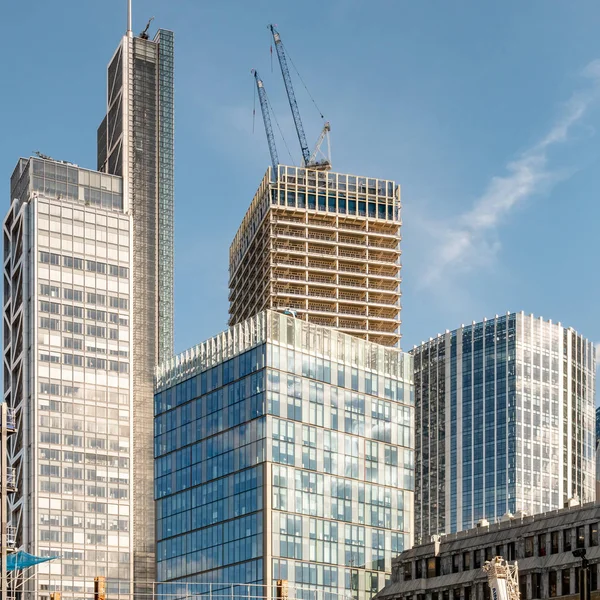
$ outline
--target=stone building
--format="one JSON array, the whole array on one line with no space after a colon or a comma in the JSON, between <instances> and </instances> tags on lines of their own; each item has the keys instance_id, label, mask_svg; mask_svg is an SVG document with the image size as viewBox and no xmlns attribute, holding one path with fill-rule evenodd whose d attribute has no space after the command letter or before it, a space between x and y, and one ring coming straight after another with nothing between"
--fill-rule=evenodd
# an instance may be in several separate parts
<instances>
[{"instance_id":1,"label":"stone building","mask_svg":"<svg viewBox=\"0 0 600 600\"><path fill-rule=\"evenodd\" d=\"M490 596L486 575L480 567L495 556L501 556L509 561L518 561L521 600L576 596L579 592L579 571L583 560L573 555L573 550L585 549L590 565L590 584L593 599L600 598L598 590L598 570L600 563L600 551L598 536L598 525L600 521L600 504L590 503L532 516L518 515L507 515L499 522L493 525L483 520L473 529L443 536L434 536L430 542L403 552L393 561L391 580L376 597L380 600L489 600Z\"/></svg>"}]
</instances>

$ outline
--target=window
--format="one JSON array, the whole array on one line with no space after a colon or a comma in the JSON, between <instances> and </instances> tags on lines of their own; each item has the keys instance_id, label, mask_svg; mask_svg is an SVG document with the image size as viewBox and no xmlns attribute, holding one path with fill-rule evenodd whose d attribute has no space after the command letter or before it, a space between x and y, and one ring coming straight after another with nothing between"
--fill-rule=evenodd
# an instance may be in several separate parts
<instances>
[{"instance_id":1,"label":"window","mask_svg":"<svg viewBox=\"0 0 600 600\"><path fill-rule=\"evenodd\" d=\"M423 575L422 560L418 558L415 562L415 579L421 579Z\"/></svg>"},{"instance_id":2,"label":"window","mask_svg":"<svg viewBox=\"0 0 600 600\"><path fill-rule=\"evenodd\" d=\"M474 562L473 560L474 565L474 569L478 569L481 568L481 551L482 550L478 549L474 551Z\"/></svg>"},{"instance_id":3,"label":"window","mask_svg":"<svg viewBox=\"0 0 600 600\"><path fill-rule=\"evenodd\" d=\"M511 561L515 560L516 556L515 555L515 542L511 542L507 544L507 560Z\"/></svg>"},{"instance_id":4,"label":"window","mask_svg":"<svg viewBox=\"0 0 600 600\"><path fill-rule=\"evenodd\" d=\"M581 525L576 528L576 547L579 548L584 548L585 546L585 526Z\"/></svg>"},{"instance_id":5,"label":"window","mask_svg":"<svg viewBox=\"0 0 600 600\"><path fill-rule=\"evenodd\" d=\"M571 531L570 529L566 529L564 530L563 531L563 552L565 552L570 551L572 546L571 543Z\"/></svg>"},{"instance_id":6,"label":"window","mask_svg":"<svg viewBox=\"0 0 600 600\"><path fill-rule=\"evenodd\" d=\"M570 569L563 569L562 572L562 584L561 595L568 595L571 593L570 580Z\"/></svg>"},{"instance_id":7,"label":"window","mask_svg":"<svg viewBox=\"0 0 600 600\"><path fill-rule=\"evenodd\" d=\"M538 556L542 557L547 555L546 554L546 534L542 534L538 535Z\"/></svg>"},{"instance_id":8,"label":"window","mask_svg":"<svg viewBox=\"0 0 600 600\"><path fill-rule=\"evenodd\" d=\"M555 571L550 571L549 574L549 596L552 597L556 597L557 595L557 572Z\"/></svg>"},{"instance_id":9,"label":"window","mask_svg":"<svg viewBox=\"0 0 600 600\"><path fill-rule=\"evenodd\" d=\"M436 577L440 575L440 566L441 564L440 557L432 557L427 559L427 578Z\"/></svg>"},{"instance_id":10,"label":"window","mask_svg":"<svg viewBox=\"0 0 600 600\"><path fill-rule=\"evenodd\" d=\"M551 533L551 554L557 554L559 551L559 531L555 531Z\"/></svg>"},{"instance_id":11,"label":"window","mask_svg":"<svg viewBox=\"0 0 600 600\"><path fill-rule=\"evenodd\" d=\"M465 551L467 552L463 552L463 570L466 571L471 569L471 556L469 551Z\"/></svg>"},{"instance_id":12,"label":"window","mask_svg":"<svg viewBox=\"0 0 600 600\"><path fill-rule=\"evenodd\" d=\"M485 561L491 561L493 557L493 551L492 547L489 547L485 549Z\"/></svg>"},{"instance_id":13,"label":"window","mask_svg":"<svg viewBox=\"0 0 600 600\"><path fill-rule=\"evenodd\" d=\"M458 554L456 554L452 556L452 572L455 573L459 572L460 568L459 562L460 558Z\"/></svg>"},{"instance_id":14,"label":"window","mask_svg":"<svg viewBox=\"0 0 600 600\"><path fill-rule=\"evenodd\" d=\"M64 299L70 300L78 302L82 302L83 300L83 292L80 290L67 289L63 289L63 293Z\"/></svg>"},{"instance_id":15,"label":"window","mask_svg":"<svg viewBox=\"0 0 600 600\"><path fill-rule=\"evenodd\" d=\"M471 600L471 587L467 586L464 589L464 600Z\"/></svg>"},{"instance_id":16,"label":"window","mask_svg":"<svg viewBox=\"0 0 600 600\"><path fill-rule=\"evenodd\" d=\"M541 591L541 573L531 573L532 591L532 599L538 599L542 598Z\"/></svg>"},{"instance_id":17,"label":"window","mask_svg":"<svg viewBox=\"0 0 600 600\"><path fill-rule=\"evenodd\" d=\"M529 536L525 538L524 550L524 554L525 558L534 556L533 555L534 538L533 536Z\"/></svg>"},{"instance_id":18,"label":"window","mask_svg":"<svg viewBox=\"0 0 600 600\"><path fill-rule=\"evenodd\" d=\"M63 315L78 318L83 318L83 309L82 307L67 305L63 305Z\"/></svg>"},{"instance_id":19,"label":"window","mask_svg":"<svg viewBox=\"0 0 600 600\"><path fill-rule=\"evenodd\" d=\"M412 578L412 564L411 562L407 562L405 563L404 564L404 581L410 581Z\"/></svg>"},{"instance_id":20,"label":"window","mask_svg":"<svg viewBox=\"0 0 600 600\"><path fill-rule=\"evenodd\" d=\"M527 585L526 576L521 576L519 582L520 600L527 600ZM485 583L483 587L488 587Z\"/></svg>"},{"instance_id":21,"label":"window","mask_svg":"<svg viewBox=\"0 0 600 600\"><path fill-rule=\"evenodd\" d=\"M60 295L60 287L53 286L46 284L40 284L40 295L53 297L58 298Z\"/></svg>"},{"instance_id":22,"label":"window","mask_svg":"<svg viewBox=\"0 0 600 600\"><path fill-rule=\"evenodd\" d=\"M589 545L592 546L597 546L598 544L598 523L594 523L589 525Z\"/></svg>"}]
</instances>

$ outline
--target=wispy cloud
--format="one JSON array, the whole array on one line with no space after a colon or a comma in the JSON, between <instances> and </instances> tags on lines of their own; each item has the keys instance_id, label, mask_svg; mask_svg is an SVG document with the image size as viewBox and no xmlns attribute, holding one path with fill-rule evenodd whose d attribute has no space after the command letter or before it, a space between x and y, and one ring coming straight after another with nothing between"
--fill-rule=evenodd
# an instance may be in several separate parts
<instances>
[{"instance_id":1,"label":"wispy cloud","mask_svg":"<svg viewBox=\"0 0 600 600\"><path fill-rule=\"evenodd\" d=\"M421 283L425 286L436 284L449 272L468 271L489 263L500 247L495 235L495 231L504 218L514 207L528 198L548 191L555 184L569 175L564 169L548 167L548 153L550 149L567 141L571 130L583 117L590 106L600 98L600 59L588 63L581 75L588 80L588 87L574 92L565 104L560 116L541 140L505 166L507 175L493 177L482 195L476 200L471 208L450 222L436 222L427 224L428 231L439 241L428 269L423 269Z\"/></svg>"}]
</instances>

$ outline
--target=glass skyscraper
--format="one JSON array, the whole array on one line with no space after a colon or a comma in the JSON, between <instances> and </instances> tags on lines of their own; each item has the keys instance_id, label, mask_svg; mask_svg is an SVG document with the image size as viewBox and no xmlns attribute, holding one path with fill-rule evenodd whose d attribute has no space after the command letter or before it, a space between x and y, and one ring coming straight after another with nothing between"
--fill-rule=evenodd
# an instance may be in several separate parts
<instances>
[{"instance_id":1,"label":"glass skyscraper","mask_svg":"<svg viewBox=\"0 0 600 600\"><path fill-rule=\"evenodd\" d=\"M88 598L97 574L111 578L110 593L128 592L132 574L132 522L133 514L131 426L134 416L131 405L131 320L133 304L131 294L131 217L125 213L121 178L76 167L69 163L38 158L20 159L11 180L12 205L4 221L4 284L3 325L4 401L15 410L18 433L10 437L9 461L16 474L18 493L10 495L10 519L17 532L17 547L35 555L60 559L39 565L22 589L36 591L35 600L47 599L51 591L61 591L65 600Z\"/></svg>"},{"instance_id":2,"label":"glass skyscraper","mask_svg":"<svg viewBox=\"0 0 600 600\"><path fill-rule=\"evenodd\" d=\"M152 41L145 33L135 37L130 30L123 38L108 66L107 113L98 130L98 170L123 177L124 210L132 216L132 339L133 439L133 482L136 500L133 535L134 573L136 582L155 581L154 504L152 498L152 406L154 369L159 363L173 356L173 341L174 195L173 177L174 163L174 85L173 81L174 41L172 32L160 28Z\"/></svg>"},{"instance_id":3,"label":"glass skyscraper","mask_svg":"<svg viewBox=\"0 0 600 600\"><path fill-rule=\"evenodd\" d=\"M413 350L416 409L416 449L415 538L426 542L432 534L450 533L471 528L483 517L492 523L508 512L533 514L561 508L569 498L577 496L582 503L595 500L595 358L593 344L571 329L522 313L516 313L465 326L424 343Z\"/></svg>"},{"instance_id":4,"label":"glass skyscraper","mask_svg":"<svg viewBox=\"0 0 600 600\"><path fill-rule=\"evenodd\" d=\"M412 544L414 466L412 361L409 355L279 313L266 310L160 366L157 372L155 403L155 490L157 505L157 556L159 581L195 584L191 592L207 590L209 585L243 583L269 586L277 579L287 580L297 597L369 597L379 591L391 571L391 558ZM263 588L253 594L266 595Z\"/></svg>"},{"instance_id":5,"label":"glass skyscraper","mask_svg":"<svg viewBox=\"0 0 600 600\"><path fill-rule=\"evenodd\" d=\"M129 28L108 65L106 114L97 134L98 172L44 157L19 160L11 181L11 206L4 223L4 374L6 402L17 410L19 433L11 438L11 465L17 469L19 493L13 495L11 523L17 527L18 545L25 551L62 558L38 567L37 576L25 584L41 592L44 600L50 591L61 591L65 600L82 598L92 590L94 576L107 576L110 595L129 592L132 580L140 594L156 579L153 483L153 420L154 368L173 353L173 153L174 135L173 76L173 32L160 29L153 40L145 33L135 37Z\"/></svg>"}]
</instances>

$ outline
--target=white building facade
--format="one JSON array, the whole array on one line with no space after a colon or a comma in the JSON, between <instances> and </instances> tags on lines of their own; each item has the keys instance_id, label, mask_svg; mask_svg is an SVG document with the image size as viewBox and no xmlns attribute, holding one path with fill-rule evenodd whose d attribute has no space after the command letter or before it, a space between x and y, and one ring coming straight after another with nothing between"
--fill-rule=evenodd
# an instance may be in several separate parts
<instances>
[{"instance_id":1,"label":"white building facade","mask_svg":"<svg viewBox=\"0 0 600 600\"><path fill-rule=\"evenodd\" d=\"M4 280L3 327L4 400L15 409L19 435L12 436L9 461L16 470L19 491L11 500L11 520L17 531L17 545L31 554L61 558L39 565L36 576L24 584L26 589L36 589L43 599L46 592L61 590L63 598L73 600L89 596L95 576L104 575L110 580L110 591L127 593L132 576L132 428L132 395L130 381L131 218L123 211L122 179L47 159L20 159L11 181L11 205L4 222Z\"/></svg>"}]
</instances>

